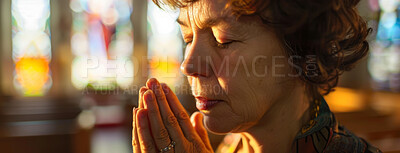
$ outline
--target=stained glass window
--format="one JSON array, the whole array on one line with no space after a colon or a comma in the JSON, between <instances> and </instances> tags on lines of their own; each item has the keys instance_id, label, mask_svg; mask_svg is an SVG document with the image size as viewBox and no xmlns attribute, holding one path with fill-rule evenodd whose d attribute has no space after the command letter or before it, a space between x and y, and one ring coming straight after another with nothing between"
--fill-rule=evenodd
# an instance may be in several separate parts
<instances>
[{"instance_id":1,"label":"stained glass window","mask_svg":"<svg viewBox=\"0 0 400 153\"><path fill-rule=\"evenodd\" d=\"M50 0L12 0L12 57L15 65L14 80L14 85L17 90L25 96L41 96L45 94L51 86L52 82L50 73L49 64L51 60L51 52L50 29L49 25L50 15Z\"/></svg>"},{"instance_id":2,"label":"stained glass window","mask_svg":"<svg viewBox=\"0 0 400 153\"><path fill-rule=\"evenodd\" d=\"M71 43L72 51L75 57L72 64L72 82L75 87L79 89L90 87L96 90L122 88L127 88L133 83L133 63L131 57L133 50L133 32L130 17L132 10L132 2L128 0L70 0L70 7L73 12L73 17Z\"/></svg>"},{"instance_id":3,"label":"stained glass window","mask_svg":"<svg viewBox=\"0 0 400 153\"><path fill-rule=\"evenodd\" d=\"M182 76L179 69L182 58L183 40L182 42L179 26L176 21L179 13L171 10L162 10L156 6L153 2L149 1L148 4L148 55L151 60L150 61L149 77L154 77L158 78L161 82L165 82L173 88L181 84Z\"/></svg>"},{"instance_id":4,"label":"stained glass window","mask_svg":"<svg viewBox=\"0 0 400 153\"><path fill-rule=\"evenodd\" d=\"M379 0L379 3L375 3L371 0L370 3L372 7L380 10L379 25L378 23L376 39L371 46L371 55L369 59L369 66L368 64L369 71L374 81L374 88L378 89L400 91L400 0Z\"/></svg>"}]
</instances>

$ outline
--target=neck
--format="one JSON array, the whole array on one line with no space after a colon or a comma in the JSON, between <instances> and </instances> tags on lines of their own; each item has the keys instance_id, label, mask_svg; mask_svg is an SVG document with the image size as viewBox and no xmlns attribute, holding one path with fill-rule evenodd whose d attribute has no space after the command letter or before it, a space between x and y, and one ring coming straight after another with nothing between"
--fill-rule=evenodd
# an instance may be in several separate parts
<instances>
[{"instance_id":1,"label":"neck","mask_svg":"<svg viewBox=\"0 0 400 153\"><path fill-rule=\"evenodd\" d=\"M257 124L253 126L244 132L241 133L242 139L243 148L242 149L258 153L263 152L286 153L291 151L293 147L294 141L297 134L300 130L302 126L309 122L310 117L309 110L310 105L309 100L304 94L303 90L296 90L289 96L275 103L267 113L259 120Z\"/></svg>"}]
</instances>

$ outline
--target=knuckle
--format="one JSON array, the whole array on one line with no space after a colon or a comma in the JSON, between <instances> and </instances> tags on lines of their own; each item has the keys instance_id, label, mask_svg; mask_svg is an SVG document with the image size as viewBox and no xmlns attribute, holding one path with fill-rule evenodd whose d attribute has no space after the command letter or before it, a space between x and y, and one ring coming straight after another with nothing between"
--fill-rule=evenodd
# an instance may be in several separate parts
<instances>
[{"instance_id":1,"label":"knuckle","mask_svg":"<svg viewBox=\"0 0 400 153\"><path fill-rule=\"evenodd\" d=\"M169 142L169 138L168 137L164 137L158 136L155 138L156 142Z\"/></svg>"},{"instance_id":2,"label":"knuckle","mask_svg":"<svg viewBox=\"0 0 400 153\"><path fill-rule=\"evenodd\" d=\"M178 124L176 117L173 115L168 115L166 121L167 122L166 125L174 126Z\"/></svg>"},{"instance_id":3,"label":"knuckle","mask_svg":"<svg viewBox=\"0 0 400 153\"><path fill-rule=\"evenodd\" d=\"M149 116L158 116L156 115L160 114L158 110L156 109L148 109L148 112Z\"/></svg>"},{"instance_id":4,"label":"knuckle","mask_svg":"<svg viewBox=\"0 0 400 153\"><path fill-rule=\"evenodd\" d=\"M202 146L197 143L192 143L192 148L193 152L202 152L202 149L204 148L200 147Z\"/></svg>"},{"instance_id":5,"label":"knuckle","mask_svg":"<svg viewBox=\"0 0 400 153\"><path fill-rule=\"evenodd\" d=\"M174 116L177 116L178 119L184 121L185 120L189 120L189 117L187 113L183 111L179 112Z\"/></svg>"},{"instance_id":6,"label":"knuckle","mask_svg":"<svg viewBox=\"0 0 400 153\"><path fill-rule=\"evenodd\" d=\"M157 140L162 141L168 141L169 139L169 135L168 131L164 128L162 128L161 130L160 128L158 135L156 137Z\"/></svg>"},{"instance_id":7,"label":"knuckle","mask_svg":"<svg viewBox=\"0 0 400 153\"><path fill-rule=\"evenodd\" d=\"M194 140L194 136L193 135L190 135L186 136L186 138L189 142L193 142Z\"/></svg>"},{"instance_id":8,"label":"knuckle","mask_svg":"<svg viewBox=\"0 0 400 153\"><path fill-rule=\"evenodd\" d=\"M159 133L160 136L164 137L168 137L169 135L168 131L164 128L162 128Z\"/></svg>"}]
</instances>

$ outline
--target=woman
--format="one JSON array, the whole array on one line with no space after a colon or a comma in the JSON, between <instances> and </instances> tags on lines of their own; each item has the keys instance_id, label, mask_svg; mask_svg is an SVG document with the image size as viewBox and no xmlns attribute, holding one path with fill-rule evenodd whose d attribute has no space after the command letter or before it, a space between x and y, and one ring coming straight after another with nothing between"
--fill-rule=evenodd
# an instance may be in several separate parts
<instances>
[{"instance_id":1,"label":"woman","mask_svg":"<svg viewBox=\"0 0 400 153\"><path fill-rule=\"evenodd\" d=\"M360 0L200 0L154 0L157 5L165 4L181 10L177 20L181 27L183 38L186 43L185 58L181 66L182 72L187 76L196 100L196 105L200 112L195 112L190 118L171 89L166 84L161 84L155 79L149 79L145 87L140 89L139 108L134 110L133 133L132 145L135 152L212 152L206 129L212 133L228 134L216 152L375 152L379 151L338 124L321 95L327 94L336 86L338 77L343 71L348 70L368 52L368 44L365 39L370 30L354 8Z\"/></svg>"}]
</instances>

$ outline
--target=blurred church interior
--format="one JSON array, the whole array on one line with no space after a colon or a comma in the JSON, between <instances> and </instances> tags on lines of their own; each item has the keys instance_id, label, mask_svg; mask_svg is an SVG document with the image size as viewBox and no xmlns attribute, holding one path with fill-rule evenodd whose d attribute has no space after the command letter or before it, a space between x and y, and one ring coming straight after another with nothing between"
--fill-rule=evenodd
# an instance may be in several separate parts
<instances>
[{"instance_id":1,"label":"blurred church interior","mask_svg":"<svg viewBox=\"0 0 400 153\"><path fill-rule=\"evenodd\" d=\"M131 132L132 108L137 106L138 90L151 77L156 77L171 86L189 113L196 111L195 104L188 84L179 67L183 57L184 45L176 19L179 12L171 10L163 11L147 0L0 0L0 146L1 152L8 153L131 153ZM358 8L363 17L374 30L368 38L371 46L370 54L351 71L344 73L339 82L339 87L332 93L325 97L329 105L339 121L352 131L386 152L400 152L400 0L361 0ZM223 136L210 134L212 144L215 149Z\"/></svg>"}]
</instances>

